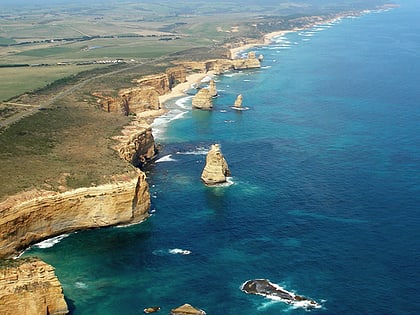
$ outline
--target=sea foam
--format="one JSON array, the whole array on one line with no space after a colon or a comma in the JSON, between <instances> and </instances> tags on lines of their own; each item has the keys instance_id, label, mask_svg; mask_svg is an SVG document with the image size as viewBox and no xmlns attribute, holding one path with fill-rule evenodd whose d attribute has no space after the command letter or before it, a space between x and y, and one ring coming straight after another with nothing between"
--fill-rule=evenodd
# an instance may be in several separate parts
<instances>
[{"instance_id":1,"label":"sea foam","mask_svg":"<svg viewBox=\"0 0 420 315\"><path fill-rule=\"evenodd\" d=\"M57 244L63 239L69 236L69 234L63 234L58 236L57 236L43 241L33 245L34 247L43 248L41 249L50 248Z\"/></svg>"}]
</instances>

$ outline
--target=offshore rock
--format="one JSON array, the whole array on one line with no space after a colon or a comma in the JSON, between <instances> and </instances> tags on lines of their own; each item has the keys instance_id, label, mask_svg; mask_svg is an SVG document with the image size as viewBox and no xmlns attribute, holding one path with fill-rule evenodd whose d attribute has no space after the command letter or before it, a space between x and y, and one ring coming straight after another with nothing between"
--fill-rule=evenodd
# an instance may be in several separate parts
<instances>
[{"instance_id":1,"label":"offshore rock","mask_svg":"<svg viewBox=\"0 0 420 315\"><path fill-rule=\"evenodd\" d=\"M230 171L227 163L223 156L223 155L218 144L213 144L211 148L206 157L206 164L201 174L201 178L204 183L208 185L213 185L226 182L228 176L230 176Z\"/></svg>"},{"instance_id":2,"label":"offshore rock","mask_svg":"<svg viewBox=\"0 0 420 315\"><path fill-rule=\"evenodd\" d=\"M205 311L202 310L194 307L189 304L185 304L175 309L172 309L170 314L173 315L206 315Z\"/></svg>"},{"instance_id":3,"label":"offshore rock","mask_svg":"<svg viewBox=\"0 0 420 315\"><path fill-rule=\"evenodd\" d=\"M209 85L209 89L211 97L216 97L218 94L215 82L212 78L212 80L210 80Z\"/></svg>"},{"instance_id":4,"label":"offshore rock","mask_svg":"<svg viewBox=\"0 0 420 315\"><path fill-rule=\"evenodd\" d=\"M60 315L69 313L64 297L62 288L54 272L54 268L42 261L36 258L25 258L14 260L4 260L0 262L0 314L7 315Z\"/></svg>"},{"instance_id":5,"label":"offshore rock","mask_svg":"<svg viewBox=\"0 0 420 315\"><path fill-rule=\"evenodd\" d=\"M192 105L194 108L201 109L209 110L213 108L212 99L212 95L209 89L207 88L201 88L193 98L192 101Z\"/></svg>"},{"instance_id":6,"label":"offshore rock","mask_svg":"<svg viewBox=\"0 0 420 315\"><path fill-rule=\"evenodd\" d=\"M322 306L314 301L302 296L297 295L292 292L290 292L266 279L258 279L254 280L248 280L242 285L241 290L249 294L253 294L260 295L277 300L283 301L288 304L307 309L315 308L319 308Z\"/></svg>"},{"instance_id":7,"label":"offshore rock","mask_svg":"<svg viewBox=\"0 0 420 315\"><path fill-rule=\"evenodd\" d=\"M234 103L234 107L239 108L243 107L242 106L242 102L243 98L241 94L239 94L236 99Z\"/></svg>"},{"instance_id":8,"label":"offshore rock","mask_svg":"<svg viewBox=\"0 0 420 315\"><path fill-rule=\"evenodd\" d=\"M145 173L139 171L125 174L126 180L94 187L81 188L61 193L52 193L15 202L4 201L0 205L0 258L7 258L16 255L30 245L61 234L73 232L79 230L139 222L143 221L148 215L148 210L150 206L150 195Z\"/></svg>"}]
</instances>

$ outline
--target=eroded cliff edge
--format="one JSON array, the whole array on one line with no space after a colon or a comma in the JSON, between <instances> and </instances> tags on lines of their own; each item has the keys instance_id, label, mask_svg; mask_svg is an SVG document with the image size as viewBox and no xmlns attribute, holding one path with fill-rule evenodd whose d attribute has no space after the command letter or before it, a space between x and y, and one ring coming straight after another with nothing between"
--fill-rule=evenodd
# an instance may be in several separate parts
<instances>
[{"instance_id":1,"label":"eroded cliff edge","mask_svg":"<svg viewBox=\"0 0 420 315\"><path fill-rule=\"evenodd\" d=\"M150 206L150 196L145 174L141 172L135 172L127 174L128 178L124 181L94 187L82 188L62 193L50 193L18 202L8 199L0 205L0 228L2 232L0 236L0 259L14 256L32 244L54 236L79 230L110 226L119 224L140 222L148 216L148 210Z\"/></svg>"},{"instance_id":2,"label":"eroded cliff edge","mask_svg":"<svg viewBox=\"0 0 420 315\"><path fill-rule=\"evenodd\" d=\"M60 315L68 313L68 308L64 298L62 287L55 274L53 267L36 258L27 258L16 260L5 260L0 263L0 286L1 290L0 301L0 314L7 315L30 315L39 314Z\"/></svg>"}]
</instances>

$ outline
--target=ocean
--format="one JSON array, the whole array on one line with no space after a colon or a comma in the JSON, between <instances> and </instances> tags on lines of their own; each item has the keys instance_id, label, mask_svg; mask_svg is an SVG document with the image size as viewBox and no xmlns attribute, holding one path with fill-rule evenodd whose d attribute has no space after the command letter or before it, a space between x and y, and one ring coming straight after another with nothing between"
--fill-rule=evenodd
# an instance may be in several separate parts
<instances>
[{"instance_id":1,"label":"ocean","mask_svg":"<svg viewBox=\"0 0 420 315\"><path fill-rule=\"evenodd\" d=\"M167 102L169 113L157 119L153 125L155 138L163 146L157 160L146 168L152 196L152 216L142 224L77 232L58 240L50 240L28 250L24 255L36 255L55 267L73 314L142 314L145 307L159 305L162 309L157 314L168 314L170 310L187 302L214 315L245 315L306 314L309 310L261 296L245 294L240 286L249 279L267 279L289 291L315 300L322 306L309 312L317 314L418 314L420 310L420 92L420 4L414 0L400 1L401 7L386 11L366 13L356 18L345 18L275 38L272 44L252 49L265 57L261 69L227 73L214 77L220 96L213 100L214 111L191 110L191 95ZM219 143L232 174L227 185L207 188L200 180L206 153L213 143ZM248 110L236 111L231 108L238 93L243 95L243 104Z\"/></svg>"}]
</instances>

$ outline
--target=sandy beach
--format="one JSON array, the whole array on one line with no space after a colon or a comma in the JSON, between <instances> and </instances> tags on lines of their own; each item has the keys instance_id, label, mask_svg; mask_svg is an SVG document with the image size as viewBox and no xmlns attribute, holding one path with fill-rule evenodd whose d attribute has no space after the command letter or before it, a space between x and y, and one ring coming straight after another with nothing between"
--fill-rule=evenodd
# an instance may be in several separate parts
<instances>
[{"instance_id":1,"label":"sandy beach","mask_svg":"<svg viewBox=\"0 0 420 315\"><path fill-rule=\"evenodd\" d=\"M159 98L160 103L163 104L170 99L186 95L186 91L191 88L194 84L199 83L206 77L209 76L213 76L214 72L212 71L208 71L210 72L202 73L196 73L188 74L186 78L186 82L181 83L172 88L171 92L168 93L164 95L161 95Z\"/></svg>"}]
</instances>

